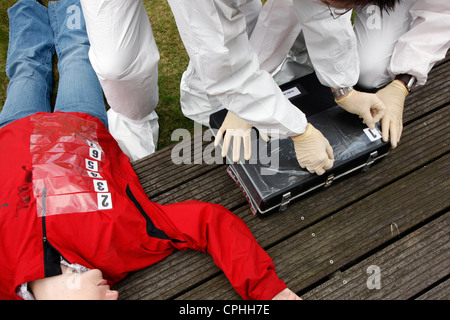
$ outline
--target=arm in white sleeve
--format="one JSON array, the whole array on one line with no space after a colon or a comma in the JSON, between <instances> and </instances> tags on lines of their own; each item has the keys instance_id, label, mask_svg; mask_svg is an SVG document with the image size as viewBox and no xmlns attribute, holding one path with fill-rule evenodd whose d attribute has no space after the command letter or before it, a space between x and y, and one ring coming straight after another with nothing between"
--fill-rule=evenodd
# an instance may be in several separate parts
<instances>
[{"instance_id":1,"label":"arm in white sleeve","mask_svg":"<svg viewBox=\"0 0 450 320\"><path fill-rule=\"evenodd\" d=\"M417 77L417 85L422 85L426 82L428 73L436 62L443 59L450 46L450 2L446 0L419 0L409 9L413 20L410 30L400 37L395 47L389 68L389 70L393 75L402 74L409 74Z\"/></svg>"},{"instance_id":2,"label":"arm in white sleeve","mask_svg":"<svg viewBox=\"0 0 450 320\"><path fill-rule=\"evenodd\" d=\"M329 10L327 6L320 3L316 3L311 0L293 0L296 11L301 23L306 44L309 55L317 75L322 84L333 88L347 87L355 85L358 79L359 73L359 62L356 39L350 19L350 12L336 19L330 16Z\"/></svg>"},{"instance_id":3,"label":"arm in white sleeve","mask_svg":"<svg viewBox=\"0 0 450 320\"><path fill-rule=\"evenodd\" d=\"M245 0L193 0L189 1L179 0L169 0L180 34L189 56L202 82L202 89L209 95L218 99L227 109L261 130L277 130L281 136L294 136L304 132L306 125L305 115L289 102L271 77L269 73L260 69L258 57L251 47L246 30L245 16L239 11L239 6L245 4Z\"/></svg>"},{"instance_id":4,"label":"arm in white sleeve","mask_svg":"<svg viewBox=\"0 0 450 320\"><path fill-rule=\"evenodd\" d=\"M250 38L250 44L258 56L261 69L265 70L270 73L274 72L280 65L286 57L293 45L301 30L301 25L298 17L295 11L292 0L268 0L265 4L261 11L253 33Z\"/></svg>"}]
</instances>

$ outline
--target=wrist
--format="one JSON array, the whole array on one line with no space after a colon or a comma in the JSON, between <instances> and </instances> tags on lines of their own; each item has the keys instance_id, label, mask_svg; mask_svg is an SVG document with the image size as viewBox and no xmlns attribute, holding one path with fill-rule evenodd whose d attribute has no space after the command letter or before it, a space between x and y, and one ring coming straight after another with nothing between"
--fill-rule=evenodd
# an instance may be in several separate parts
<instances>
[{"instance_id":1,"label":"wrist","mask_svg":"<svg viewBox=\"0 0 450 320\"><path fill-rule=\"evenodd\" d=\"M353 89L354 88L350 86L350 87L332 88L331 87L331 91L335 100L339 100L343 98L349 94Z\"/></svg>"},{"instance_id":2,"label":"wrist","mask_svg":"<svg viewBox=\"0 0 450 320\"><path fill-rule=\"evenodd\" d=\"M408 74L400 74L395 77L395 80L398 80L403 83L406 88L408 91L409 93L415 86L417 81L416 77L413 76Z\"/></svg>"},{"instance_id":3,"label":"wrist","mask_svg":"<svg viewBox=\"0 0 450 320\"><path fill-rule=\"evenodd\" d=\"M313 127L309 122L306 127L304 132L300 134L295 136L291 136L292 139L294 139L298 140L302 138L306 137L310 135L312 130L313 130Z\"/></svg>"}]
</instances>

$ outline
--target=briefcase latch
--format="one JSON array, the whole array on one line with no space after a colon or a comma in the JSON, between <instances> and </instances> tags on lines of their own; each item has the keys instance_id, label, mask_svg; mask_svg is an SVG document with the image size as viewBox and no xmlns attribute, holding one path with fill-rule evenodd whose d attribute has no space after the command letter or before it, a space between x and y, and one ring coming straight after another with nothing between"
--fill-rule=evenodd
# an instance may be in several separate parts
<instances>
[{"instance_id":1,"label":"briefcase latch","mask_svg":"<svg viewBox=\"0 0 450 320\"><path fill-rule=\"evenodd\" d=\"M333 175L335 174L332 174L328 176L326 181L324 185L324 187L329 187L331 185L333 181L335 176Z\"/></svg>"},{"instance_id":2,"label":"briefcase latch","mask_svg":"<svg viewBox=\"0 0 450 320\"><path fill-rule=\"evenodd\" d=\"M371 152L367 160L365 165L362 170L364 172L368 171L370 167L375 161L378 155L378 151Z\"/></svg>"},{"instance_id":3,"label":"briefcase latch","mask_svg":"<svg viewBox=\"0 0 450 320\"><path fill-rule=\"evenodd\" d=\"M279 211L284 211L286 210L288 205L290 202L291 196L291 192L287 192L289 193L284 194L281 201L281 205Z\"/></svg>"}]
</instances>

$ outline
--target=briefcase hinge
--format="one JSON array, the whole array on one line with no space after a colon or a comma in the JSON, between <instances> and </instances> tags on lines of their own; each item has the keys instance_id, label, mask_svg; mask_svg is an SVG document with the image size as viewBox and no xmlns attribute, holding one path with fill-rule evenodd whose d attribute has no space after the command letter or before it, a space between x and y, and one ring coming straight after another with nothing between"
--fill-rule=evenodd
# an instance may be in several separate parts
<instances>
[{"instance_id":1,"label":"briefcase hinge","mask_svg":"<svg viewBox=\"0 0 450 320\"><path fill-rule=\"evenodd\" d=\"M288 193L284 194L281 201L281 205L279 211L285 211L287 207L290 202L291 198L291 194L289 191Z\"/></svg>"},{"instance_id":2,"label":"briefcase hinge","mask_svg":"<svg viewBox=\"0 0 450 320\"><path fill-rule=\"evenodd\" d=\"M333 175L335 174L332 174L328 176L326 181L324 185L324 187L329 187L331 185L333 181L335 176Z\"/></svg>"},{"instance_id":3,"label":"briefcase hinge","mask_svg":"<svg viewBox=\"0 0 450 320\"><path fill-rule=\"evenodd\" d=\"M368 171L370 167L375 161L375 160L378 156L378 151L375 151L371 153L368 158L365 165L362 170L364 172Z\"/></svg>"}]
</instances>

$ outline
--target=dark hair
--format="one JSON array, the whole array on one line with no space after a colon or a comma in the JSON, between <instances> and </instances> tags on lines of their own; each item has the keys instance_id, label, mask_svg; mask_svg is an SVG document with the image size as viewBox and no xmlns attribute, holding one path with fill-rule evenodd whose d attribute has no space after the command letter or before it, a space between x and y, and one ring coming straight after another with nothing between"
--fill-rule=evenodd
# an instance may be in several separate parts
<instances>
[{"instance_id":1,"label":"dark hair","mask_svg":"<svg viewBox=\"0 0 450 320\"><path fill-rule=\"evenodd\" d=\"M401 2L403 0L356 0L357 4L362 6L371 4L376 5L380 8L381 11L384 11L383 10L387 12L394 10L396 4Z\"/></svg>"}]
</instances>

